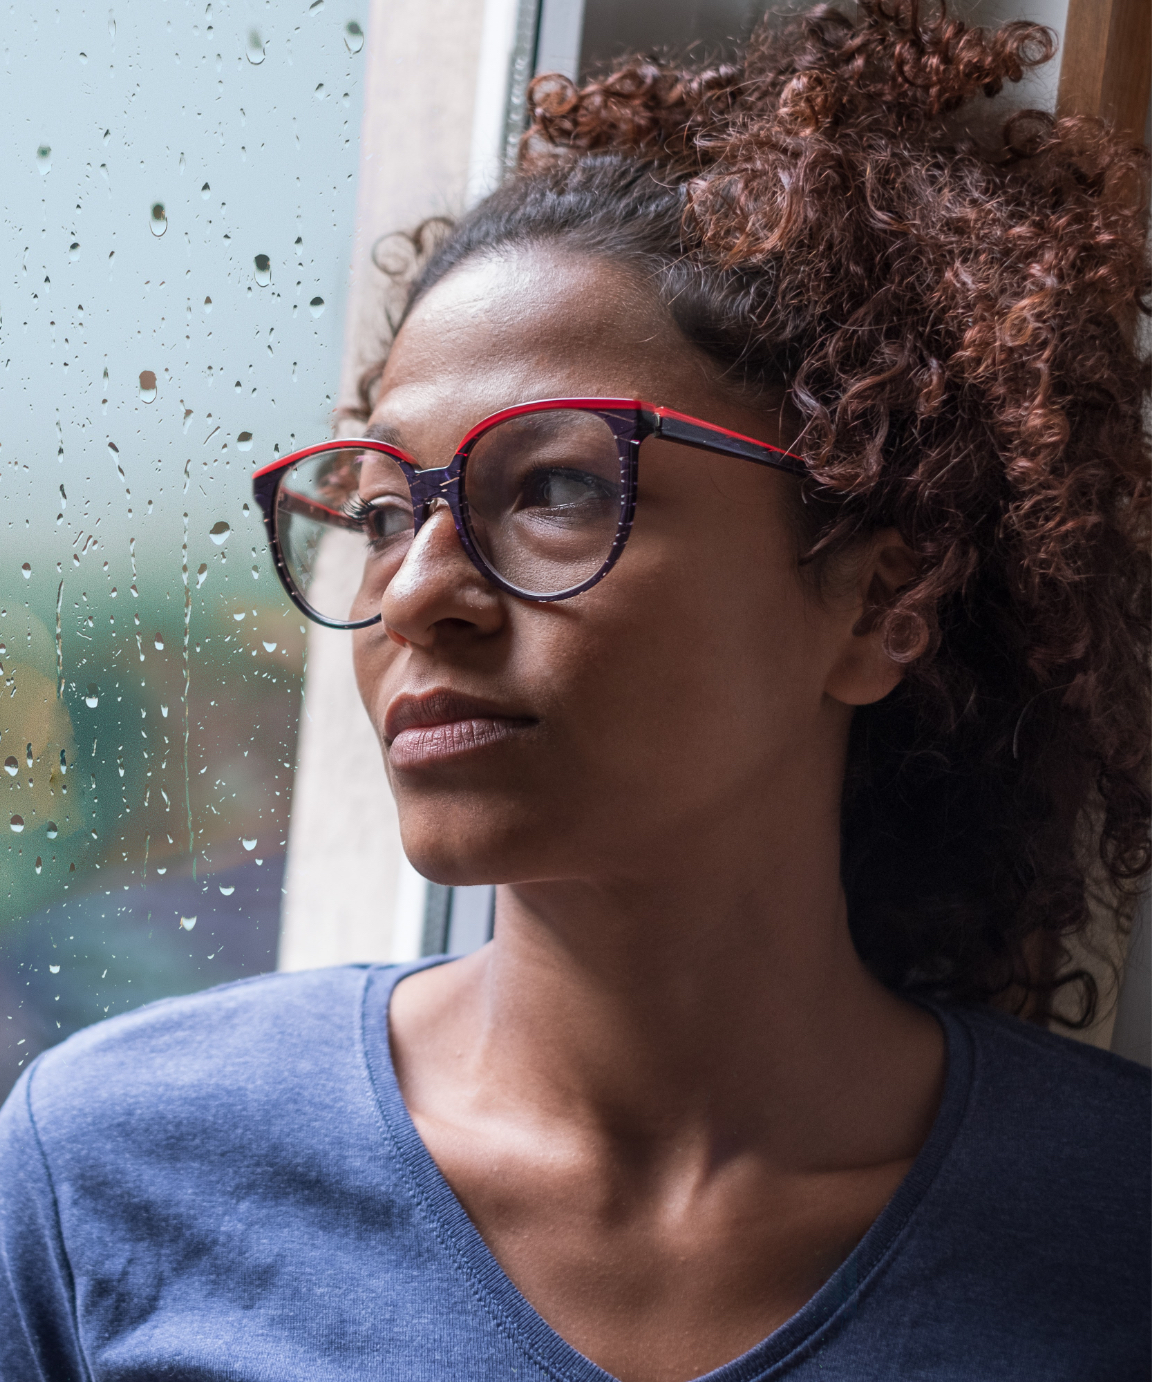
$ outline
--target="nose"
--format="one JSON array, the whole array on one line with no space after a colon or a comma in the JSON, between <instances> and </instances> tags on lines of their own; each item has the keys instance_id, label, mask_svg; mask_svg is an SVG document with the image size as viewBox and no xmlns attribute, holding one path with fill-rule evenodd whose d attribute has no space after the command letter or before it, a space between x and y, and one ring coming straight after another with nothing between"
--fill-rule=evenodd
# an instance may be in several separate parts
<instances>
[{"instance_id":1,"label":"nose","mask_svg":"<svg viewBox=\"0 0 1152 1383\"><path fill-rule=\"evenodd\" d=\"M451 510L443 498L432 499L426 518L413 539L400 566L381 596L380 611L385 629L399 641L427 649L448 638L475 637L494 633L503 625L506 615L504 597L475 567L459 542Z\"/></svg>"}]
</instances>

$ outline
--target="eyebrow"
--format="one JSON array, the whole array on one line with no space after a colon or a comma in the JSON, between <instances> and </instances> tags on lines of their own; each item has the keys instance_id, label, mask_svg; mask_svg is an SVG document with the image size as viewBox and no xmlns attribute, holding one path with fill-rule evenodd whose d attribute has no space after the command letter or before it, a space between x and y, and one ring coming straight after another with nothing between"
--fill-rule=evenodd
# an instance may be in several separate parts
<instances>
[{"instance_id":1,"label":"eyebrow","mask_svg":"<svg viewBox=\"0 0 1152 1383\"><path fill-rule=\"evenodd\" d=\"M392 446L403 449L399 431L394 427L385 423L372 423L365 428L362 435L365 439L377 441Z\"/></svg>"}]
</instances>

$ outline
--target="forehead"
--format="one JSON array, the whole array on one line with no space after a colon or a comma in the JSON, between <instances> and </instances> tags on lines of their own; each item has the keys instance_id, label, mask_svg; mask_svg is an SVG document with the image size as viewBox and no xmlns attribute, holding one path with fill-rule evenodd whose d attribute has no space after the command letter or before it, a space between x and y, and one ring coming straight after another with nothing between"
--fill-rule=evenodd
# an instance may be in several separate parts
<instances>
[{"instance_id":1,"label":"forehead","mask_svg":"<svg viewBox=\"0 0 1152 1383\"><path fill-rule=\"evenodd\" d=\"M539 247L468 260L435 285L417 305L396 338L382 380L372 424L412 443L414 430L455 433L448 446L483 417L505 406L537 398L573 396L637 397L660 403L675 394L677 374L700 375L701 364L640 274L592 257Z\"/></svg>"}]
</instances>

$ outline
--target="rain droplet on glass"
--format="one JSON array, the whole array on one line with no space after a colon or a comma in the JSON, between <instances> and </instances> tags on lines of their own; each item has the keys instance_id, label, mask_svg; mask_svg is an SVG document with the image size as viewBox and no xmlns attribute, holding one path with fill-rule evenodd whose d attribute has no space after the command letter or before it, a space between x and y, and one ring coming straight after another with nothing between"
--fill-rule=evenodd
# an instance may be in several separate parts
<instances>
[{"instance_id":1,"label":"rain droplet on glass","mask_svg":"<svg viewBox=\"0 0 1152 1383\"><path fill-rule=\"evenodd\" d=\"M21 833L24 829L24 819L19 815L13 815L10 820L10 828L13 833Z\"/></svg>"},{"instance_id":2,"label":"rain droplet on glass","mask_svg":"<svg viewBox=\"0 0 1152 1383\"><path fill-rule=\"evenodd\" d=\"M220 520L215 523L209 531L209 535L214 543L219 546L225 542L231 530L227 522Z\"/></svg>"},{"instance_id":3,"label":"rain droplet on glass","mask_svg":"<svg viewBox=\"0 0 1152 1383\"><path fill-rule=\"evenodd\" d=\"M51 974L56 974L60 973L61 965L50 965L49 968Z\"/></svg>"},{"instance_id":4,"label":"rain droplet on glass","mask_svg":"<svg viewBox=\"0 0 1152 1383\"><path fill-rule=\"evenodd\" d=\"M233 616L234 620L238 622L245 620L245 611L234 612Z\"/></svg>"},{"instance_id":5,"label":"rain droplet on glass","mask_svg":"<svg viewBox=\"0 0 1152 1383\"><path fill-rule=\"evenodd\" d=\"M154 635L154 642L155 648L159 651L164 650L164 642L160 632Z\"/></svg>"},{"instance_id":6,"label":"rain droplet on glass","mask_svg":"<svg viewBox=\"0 0 1152 1383\"><path fill-rule=\"evenodd\" d=\"M157 393L157 376L152 370L143 370L139 376L139 385L140 397L143 402L149 403L155 400Z\"/></svg>"},{"instance_id":7,"label":"rain droplet on glass","mask_svg":"<svg viewBox=\"0 0 1152 1383\"><path fill-rule=\"evenodd\" d=\"M270 257L265 254L257 254L254 259L254 276L258 285L263 286L270 284L271 276Z\"/></svg>"},{"instance_id":8,"label":"rain droplet on glass","mask_svg":"<svg viewBox=\"0 0 1152 1383\"><path fill-rule=\"evenodd\" d=\"M349 52L353 54L359 53L364 45L364 35L361 26L354 20L348 22L345 27L344 40Z\"/></svg>"},{"instance_id":9,"label":"rain droplet on glass","mask_svg":"<svg viewBox=\"0 0 1152 1383\"><path fill-rule=\"evenodd\" d=\"M201 195L203 199L207 200L210 194L210 186L206 181L201 188Z\"/></svg>"},{"instance_id":10,"label":"rain droplet on glass","mask_svg":"<svg viewBox=\"0 0 1152 1383\"><path fill-rule=\"evenodd\" d=\"M197 919L196 915L190 916L180 916L179 926L189 932L195 927Z\"/></svg>"},{"instance_id":11,"label":"rain droplet on glass","mask_svg":"<svg viewBox=\"0 0 1152 1383\"><path fill-rule=\"evenodd\" d=\"M242 847L247 851L251 851L255 849L258 842L257 838L241 838Z\"/></svg>"},{"instance_id":12,"label":"rain droplet on glass","mask_svg":"<svg viewBox=\"0 0 1152 1383\"><path fill-rule=\"evenodd\" d=\"M29 563L26 562L21 565L21 571L25 580L29 579L31 574L31 567Z\"/></svg>"},{"instance_id":13,"label":"rain droplet on glass","mask_svg":"<svg viewBox=\"0 0 1152 1383\"><path fill-rule=\"evenodd\" d=\"M96 708L99 700L99 691L97 685L90 683L87 687L85 702L89 708Z\"/></svg>"},{"instance_id":14,"label":"rain droplet on glass","mask_svg":"<svg viewBox=\"0 0 1152 1383\"><path fill-rule=\"evenodd\" d=\"M162 704L160 709L163 718L167 718L168 714L168 709L167 705Z\"/></svg>"},{"instance_id":15,"label":"rain droplet on glass","mask_svg":"<svg viewBox=\"0 0 1152 1383\"><path fill-rule=\"evenodd\" d=\"M277 642L263 641L263 646L266 652L271 653L275 652L278 646Z\"/></svg>"},{"instance_id":16,"label":"rain droplet on glass","mask_svg":"<svg viewBox=\"0 0 1152 1383\"><path fill-rule=\"evenodd\" d=\"M208 572L207 564L201 564L197 572L197 589L203 584L206 579Z\"/></svg>"},{"instance_id":17,"label":"rain droplet on glass","mask_svg":"<svg viewBox=\"0 0 1152 1383\"><path fill-rule=\"evenodd\" d=\"M69 245L69 259L74 261L79 260L81 248L79 242L75 241Z\"/></svg>"},{"instance_id":18,"label":"rain droplet on glass","mask_svg":"<svg viewBox=\"0 0 1152 1383\"><path fill-rule=\"evenodd\" d=\"M249 31L246 48L246 55L249 62L253 65L259 65L264 61L265 57L264 45L258 30L253 29Z\"/></svg>"},{"instance_id":19,"label":"rain droplet on glass","mask_svg":"<svg viewBox=\"0 0 1152 1383\"><path fill-rule=\"evenodd\" d=\"M49 821L47 824L47 829L46 833L48 838L52 840L56 839L58 835L58 828L55 822Z\"/></svg>"},{"instance_id":20,"label":"rain droplet on glass","mask_svg":"<svg viewBox=\"0 0 1152 1383\"><path fill-rule=\"evenodd\" d=\"M210 296L206 296L203 306L205 314L211 313L212 308L212 301Z\"/></svg>"},{"instance_id":21,"label":"rain droplet on glass","mask_svg":"<svg viewBox=\"0 0 1152 1383\"><path fill-rule=\"evenodd\" d=\"M7 773L11 776L16 776L19 771L19 766L18 761L15 756L9 755L4 762L4 767Z\"/></svg>"},{"instance_id":22,"label":"rain droplet on glass","mask_svg":"<svg viewBox=\"0 0 1152 1383\"><path fill-rule=\"evenodd\" d=\"M42 858L37 855L35 862L34 868L37 875L41 873L43 865L42 864Z\"/></svg>"},{"instance_id":23,"label":"rain droplet on glass","mask_svg":"<svg viewBox=\"0 0 1152 1383\"><path fill-rule=\"evenodd\" d=\"M51 157L52 151L50 146L44 145L40 145L36 152L36 158L39 171L42 176L46 175L51 169Z\"/></svg>"},{"instance_id":24,"label":"rain droplet on glass","mask_svg":"<svg viewBox=\"0 0 1152 1383\"><path fill-rule=\"evenodd\" d=\"M231 896L235 890L235 886L231 885L229 886L219 885L219 892L226 897Z\"/></svg>"},{"instance_id":25,"label":"rain droplet on glass","mask_svg":"<svg viewBox=\"0 0 1152 1383\"><path fill-rule=\"evenodd\" d=\"M314 318L318 318L323 312L325 307L325 303L322 297L317 296L310 300L309 307L311 314Z\"/></svg>"},{"instance_id":26,"label":"rain droplet on glass","mask_svg":"<svg viewBox=\"0 0 1152 1383\"><path fill-rule=\"evenodd\" d=\"M165 206L160 202L155 202L151 208L149 225L153 235L158 237L163 235L167 228L167 220Z\"/></svg>"},{"instance_id":27,"label":"rain droplet on glass","mask_svg":"<svg viewBox=\"0 0 1152 1383\"><path fill-rule=\"evenodd\" d=\"M245 431L238 434L237 439L237 446L239 451L248 451L252 449L253 443L253 433Z\"/></svg>"}]
</instances>

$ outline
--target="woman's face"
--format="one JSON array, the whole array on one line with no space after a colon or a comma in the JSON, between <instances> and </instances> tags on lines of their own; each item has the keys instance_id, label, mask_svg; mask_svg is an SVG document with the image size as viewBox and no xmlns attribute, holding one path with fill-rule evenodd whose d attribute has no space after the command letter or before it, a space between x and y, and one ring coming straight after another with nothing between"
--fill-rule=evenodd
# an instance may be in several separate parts
<instances>
[{"instance_id":1,"label":"woman's face","mask_svg":"<svg viewBox=\"0 0 1152 1383\"><path fill-rule=\"evenodd\" d=\"M774 822L802 820L811 794L837 799L851 701L876 699L897 679L880 686L852 631L859 602L818 598L797 569L797 541L787 510L795 480L767 468L648 439L641 448L636 522L622 558L599 585L566 601L539 605L505 595L486 582L461 549L447 507L435 508L381 599L382 623L355 632L354 655L360 694L381 739L408 856L425 877L456 884L641 875L688 840L772 831ZM433 287L408 318L392 348L371 421L423 466L443 466L472 425L505 406L546 397L635 397L781 445L778 416L741 402L718 383L716 367L684 341L657 301L620 268L592 258L537 248L470 260Z\"/></svg>"}]
</instances>

